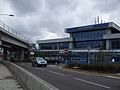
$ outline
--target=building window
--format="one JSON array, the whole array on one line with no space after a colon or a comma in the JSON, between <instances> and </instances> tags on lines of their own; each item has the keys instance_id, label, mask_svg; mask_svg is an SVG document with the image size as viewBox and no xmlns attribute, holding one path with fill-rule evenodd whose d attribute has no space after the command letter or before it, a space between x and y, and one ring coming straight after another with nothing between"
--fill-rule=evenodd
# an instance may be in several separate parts
<instances>
[{"instance_id":1,"label":"building window","mask_svg":"<svg viewBox=\"0 0 120 90\"><path fill-rule=\"evenodd\" d=\"M85 41L79 42L75 42L75 48L84 49L90 48L93 49L105 49L106 46L105 41L101 41L103 40L99 41Z\"/></svg>"},{"instance_id":2,"label":"building window","mask_svg":"<svg viewBox=\"0 0 120 90\"><path fill-rule=\"evenodd\" d=\"M39 49L44 50L48 49L48 50L52 49L50 50L59 49L68 49L69 47L69 43L67 42L63 42L59 43L49 43L39 44L40 49L39 47Z\"/></svg>"},{"instance_id":3,"label":"building window","mask_svg":"<svg viewBox=\"0 0 120 90\"><path fill-rule=\"evenodd\" d=\"M111 40L111 48L114 49L120 49L120 39L115 39L117 40Z\"/></svg>"},{"instance_id":4,"label":"building window","mask_svg":"<svg viewBox=\"0 0 120 90\"><path fill-rule=\"evenodd\" d=\"M103 39L103 35L106 34L106 30L96 30L98 31L93 31L79 32L73 33L73 38L76 40L74 41L79 41L92 40L99 40Z\"/></svg>"}]
</instances>

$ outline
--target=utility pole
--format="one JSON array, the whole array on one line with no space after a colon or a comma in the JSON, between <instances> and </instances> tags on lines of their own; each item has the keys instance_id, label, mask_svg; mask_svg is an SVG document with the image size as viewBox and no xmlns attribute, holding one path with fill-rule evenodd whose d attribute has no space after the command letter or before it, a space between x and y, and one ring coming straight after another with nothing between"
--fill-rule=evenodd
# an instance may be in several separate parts
<instances>
[{"instance_id":1,"label":"utility pole","mask_svg":"<svg viewBox=\"0 0 120 90\"><path fill-rule=\"evenodd\" d=\"M88 64L90 64L90 46L88 46Z\"/></svg>"}]
</instances>

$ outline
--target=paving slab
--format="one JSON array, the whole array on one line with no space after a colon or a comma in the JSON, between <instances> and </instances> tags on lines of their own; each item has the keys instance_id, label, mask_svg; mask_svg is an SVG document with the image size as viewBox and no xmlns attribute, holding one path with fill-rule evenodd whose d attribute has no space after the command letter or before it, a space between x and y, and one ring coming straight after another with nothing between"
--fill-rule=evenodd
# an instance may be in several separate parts
<instances>
[{"instance_id":1,"label":"paving slab","mask_svg":"<svg viewBox=\"0 0 120 90\"><path fill-rule=\"evenodd\" d=\"M0 64L0 90L23 90L23 89L19 82L16 80L12 74L4 65Z\"/></svg>"}]
</instances>

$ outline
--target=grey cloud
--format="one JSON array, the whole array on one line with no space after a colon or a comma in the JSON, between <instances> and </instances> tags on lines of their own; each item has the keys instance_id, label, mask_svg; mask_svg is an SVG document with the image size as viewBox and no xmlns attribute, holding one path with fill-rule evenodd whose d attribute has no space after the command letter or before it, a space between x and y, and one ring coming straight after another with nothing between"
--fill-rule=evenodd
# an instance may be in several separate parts
<instances>
[{"instance_id":1,"label":"grey cloud","mask_svg":"<svg viewBox=\"0 0 120 90\"><path fill-rule=\"evenodd\" d=\"M67 35L64 31L65 28L70 27L79 26L89 24L93 24L94 22L94 18L99 15L100 16L102 15L110 18L107 19L110 20L117 22L119 24L120 24L119 17L120 14L119 9L120 8L118 2L119 4L119 0L8 0L8 3L9 1L11 7L10 8L16 13L14 13L16 16L14 20L17 21L12 25L15 26L15 30L21 33L26 37L35 42L36 40L41 39L51 38L62 37L68 37L68 33ZM8 21L10 22L11 20L6 19L6 21ZM114 13L111 12L115 11L114 12Z\"/></svg>"},{"instance_id":2,"label":"grey cloud","mask_svg":"<svg viewBox=\"0 0 120 90\"><path fill-rule=\"evenodd\" d=\"M68 27L76 25L76 24L79 25L82 23L80 22L85 22L86 24L86 20L90 17L87 16L89 16L88 14L84 15L85 13L86 12L79 10L83 7L81 6L79 6L81 2L77 1L78 2L72 2L71 0L65 1L65 4L64 2L59 0L60 1L56 0L56 2L54 2L54 0L50 0L53 2L46 2L48 3L44 2L45 6L43 12L41 11L39 11L40 15L35 16L37 17L36 23L35 21L34 23L34 18L36 17L28 16L29 17L31 18L27 19L26 20L27 16L26 17L24 17L26 23L23 25L22 20L21 18L21 22L18 24L22 24L21 27L23 26L22 31L21 32L25 34L26 32L28 36L29 34L29 37L34 36L34 37L38 36L40 37L41 35L41 40L43 36L44 37L43 33L42 32L43 28L47 28L48 32L49 30L48 34L50 33L54 33L58 35L58 37L64 37L69 36L65 34L64 31L65 28ZM20 31L21 28L16 28ZM50 5L52 7L47 7ZM46 34L45 36L47 37ZM28 23L29 21L29 25ZM28 28L26 28L27 26ZM27 31L25 30L27 29ZM58 7L60 8L57 8ZM84 17L85 16L87 17ZM54 36L53 37L54 39Z\"/></svg>"},{"instance_id":3,"label":"grey cloud","mask_svg":"<svg viewBox=\"0 0 120 90\"><path fill-rule=\"evenodd\" d=\"M96 1L96 5L93 7L101 11L102 12L106 13L110 13L119 9L120 9L120 0L94 0Z\"/></svg>"},{"instance_id":4,"label":"grey cloud","mask_svg":"<svg viewBox=\"0 0 120 90\"><path fill-rule=\"evenodd\" d=\"M40 8L38 7L41 7L41 5L39 1L40 0L10 0L11 6L14 8L12 9L16 9L15 10L18 14L19 16L19 14L22 15L35 12L36 11Z\"/></svg>"},{"instance_id":5,"label":"grey cloud","mask_svg":"<svg viewBox=\"0 0 120 90\"><path fill-rule=\"evenodd\" d=\"M57 8L58 7L67 6L71 5L69 4L72 3L72 0L46 0L46 4L47 4L49 9L51 10Z\"/></svg>"}]
</instances>

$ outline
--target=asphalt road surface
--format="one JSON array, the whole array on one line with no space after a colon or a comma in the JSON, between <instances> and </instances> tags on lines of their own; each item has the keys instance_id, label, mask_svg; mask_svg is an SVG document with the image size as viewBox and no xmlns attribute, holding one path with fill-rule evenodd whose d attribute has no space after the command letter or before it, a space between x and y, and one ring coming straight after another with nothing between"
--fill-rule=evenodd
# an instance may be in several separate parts
<instances>
[{"instance_id":1,"label":"asphalt road surface","mask_svg":"<svg viewBox=\"0 0 120 90\"><path fill-rule=\"evenodd\" d=\"M109 78L107 77L96 75L94 75L86 73L80 72L76 72L65 70L64 70L56 65L48 65L48 67L32 67L31 63L17 63L17 65L18 65L30 72L42 79L53 85L61 90L120 90L120 79Z\"/></svg>"}]
</instances>

